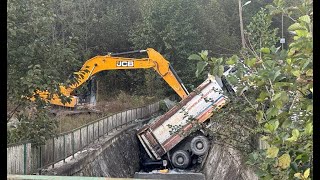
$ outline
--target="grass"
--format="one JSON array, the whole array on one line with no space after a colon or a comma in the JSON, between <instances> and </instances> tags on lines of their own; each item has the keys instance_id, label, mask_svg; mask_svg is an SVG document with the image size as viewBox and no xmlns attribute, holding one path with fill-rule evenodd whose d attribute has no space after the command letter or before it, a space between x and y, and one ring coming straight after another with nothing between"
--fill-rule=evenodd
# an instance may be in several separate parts
<instances>
[{"instance_id":1,"label":"grass","mask_svg":"<svg viewBox=\"0 0 320 180\"><path fill-rule=\"evenodd\" d=\"M56 120L57 118L58 123L57 132L60 133L67 132L91 122L100 118L106 116L122 111L133 108L144 106L155 102L159 100L157 97L139 96L132 96L122 91L121 91L118 96L109 98L104 100L98 101L96 107L94 108L98 110L102 113L91 113L71 115L64 115L55 117Z\"/></svg>"},{"instance_id":2,"label":"grass","mask_svg":"<svg viewBox=\"0 0 320 180\"><path fill-rule=\"evenodd\" d=\"M92 114L82 114L74 115L70 116L56 117L56 119L58 122L57 132L60 133L67 132L91 122L103 116L100 114L90 113Z\"/></svg>"}]
</instances>

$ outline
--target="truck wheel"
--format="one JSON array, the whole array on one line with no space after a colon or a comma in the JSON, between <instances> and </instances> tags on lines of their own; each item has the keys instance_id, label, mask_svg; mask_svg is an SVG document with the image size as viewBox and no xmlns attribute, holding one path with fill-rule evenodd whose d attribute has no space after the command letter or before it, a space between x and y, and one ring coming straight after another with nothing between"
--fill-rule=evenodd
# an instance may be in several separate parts
<instances>
[{"instance_id":1,"label":"truck wheel","mask_svg":"<svg viewBox=\"0 0 320 180\"><path fill-rule=\"evenodd\" d=\"M209 147L209 142L207 138L203 136L197 136L193 138L190 144L190 147L193 153L197 155L203 155L208 151Z\"/></svg>"},{"instance_id":2,"label":"truck wheel","mask_svg":"<svg viewBox=\"0 0 320 180\"><path fill-rule=\"evenodd\" d=\"M172 160L171 160L173 165L177 168L184 169L188 167L191 161L191 159L190 155L187 151L183 150L177 150L179 151L175 151L172 156Z\"/></svg>"}]
</instances>

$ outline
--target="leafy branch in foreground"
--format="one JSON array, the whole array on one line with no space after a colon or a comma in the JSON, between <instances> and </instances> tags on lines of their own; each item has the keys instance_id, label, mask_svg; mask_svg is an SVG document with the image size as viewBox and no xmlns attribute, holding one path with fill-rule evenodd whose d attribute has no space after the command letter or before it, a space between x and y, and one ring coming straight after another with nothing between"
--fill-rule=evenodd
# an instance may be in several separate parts
<instances>
[{"instance_id":1,"label":"leafy branch in foreground","mask_svg":"<svg viewBox=\"0 0 320 180\"><path fill-rule=\"evenodd\" d=\"M246 69L238 59L234 57L224 60L225 63L237 67L237 71L232 75L226 77L233 85L238 87L238 90L247 89L243 96L237 97L231 97L231 102L224 111L216 116L212 117L212 121L216 122L217 126L212 131L216 130L217 138L222 131L220 127L235 127L238 131L239 135L244 131L255 138L258 138L260 142L266 142L267 146L264 148L257 146L247 153L243 153L247 158L247 164L250 165L261 179L308 179L312 178L313 143L312 139L313 131L313 66L312 11L306 11L310 13L302 15L287 29L294 32L294 36L288 50L283 50L279 51L274 47L263 47L259 50L251 49L252 54L247 55L243 57ZM208 52L203 52L198 55L191 55L189 59L196 59L201 63L198 67L198 74L205 70L204 66L208 66L213 73L219 75L220 59L208 57ZM230 134L227 141L231 142L235 135L232 133L226 133L226 135ZM309 6L304 8L310 8L311 3L307 0L302 6ZM229 122L240 124L243 126L231 126ZM233 144L240 146L240 142L232 141ZM260 52L262 56L259 56L254 52ZM239 110L236 112L231 110L235 108ZM245 124L251 124L247 129ZM227 132L236 132L231 129ZM237 101L242 103L235 104Z\"/></svg>"}]
</instances>

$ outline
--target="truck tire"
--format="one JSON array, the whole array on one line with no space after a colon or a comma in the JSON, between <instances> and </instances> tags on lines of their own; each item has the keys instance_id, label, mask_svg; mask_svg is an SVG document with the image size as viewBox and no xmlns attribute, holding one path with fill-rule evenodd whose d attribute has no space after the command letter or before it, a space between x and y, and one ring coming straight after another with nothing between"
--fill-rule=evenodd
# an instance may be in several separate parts
<instances>
[{"instance_id":1,"label":"truck tire","mask_svg":"<svg viewBox=\"0 0 320 180\"><path fill-rule=\"evenodd\" d=\"M190 147L192 151L195 155L203 155L208 151L209 147L209 142L207 138L203 136L196 136L191 140Z\"/></svg>"},{"instance_id":2,"label":"truck tire","mask_svg":"<svg viewBox=\"0 0 320 180\"><path fill-rule=\"evenodd\" d=\"M183 150L179 150L174 152L171 159L173 166L177 168L184 169L188 167L191 161L191 157L189 153L187 151Z\"/></svg>"}]
</instances>

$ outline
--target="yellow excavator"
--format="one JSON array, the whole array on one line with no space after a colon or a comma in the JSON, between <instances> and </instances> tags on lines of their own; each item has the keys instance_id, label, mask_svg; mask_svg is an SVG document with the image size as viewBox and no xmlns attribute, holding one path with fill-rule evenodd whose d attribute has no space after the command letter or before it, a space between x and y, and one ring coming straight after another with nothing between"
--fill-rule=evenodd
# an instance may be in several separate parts
<instances>
[{"instance_id":1,"label":"yellow excavator","mask_svg":"<svg viewBox=\"0 0 320 180\"><path fill-rule=\"evenodd\" d=\"M109 70L134 69L142 69L153 68L168 84L179 96L183 99L189 95L189 93L185 87L175 71L167 60L158 52L151 48L147 48L146 50L139 50L117 53L110 53L104 56L96 56L86 61L82 67L78 72L74 73L79 75L75 82L69 86L59 86L61 94L65 96L70 97L71 101L64 104L61 100L57 94L53 94L49 100L49 93L46 91L38 91L36 92L41 98L50 102L50 104L66 107L75 108L78 104L79 98L71 95L72 92L88 80L94 75L102 71ZM117 56L126 54L139 53L144 53L145 51L149 56L146 58L141 58L139 59L135 58L117 57ZM34 97L30 99L34 101Z\"/></svg>"}]
</instances>

